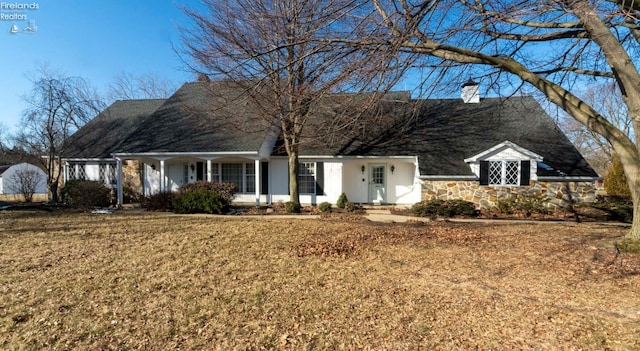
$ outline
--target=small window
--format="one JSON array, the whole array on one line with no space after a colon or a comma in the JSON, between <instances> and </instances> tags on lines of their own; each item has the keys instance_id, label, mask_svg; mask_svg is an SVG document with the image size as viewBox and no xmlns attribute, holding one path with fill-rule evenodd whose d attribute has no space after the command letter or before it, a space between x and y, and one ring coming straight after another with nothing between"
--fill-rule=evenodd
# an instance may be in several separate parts
<instances>
[{"instance_id":1,"label":"small window","mask_svg":"<svg viewBox=\"0 0 640 351\"><path fill-rule=\"evenodd\" d=\"M76 164L74 163L69 163L68 166L68 178L69 180L73 180L76 179Z\"/></svg>"},{"instance_id":2,"label":"small window","mask_svg":"<svg viewBox=\"0 0 640 351\"><path fill-rule=\"evenodd\" d=\"M109 178L109 183L112 184L116 184L117 182L117 176L116 172L117 168L116 165L112 164L109 164L109 172L108 170Z\"/></svg>"},{"instance_id":3,"label":"small window","mask_svg":"<svg viewBox=\"0 0 640 351\"><path fill-rule=\"evenodd\" d=\"M99 166L99 181L104 184L107 178L107 164L103 163L100 163Z\"/></svg>"},{"instance_id":4,"label":"small window","mask_svg":"<svg viewBox=\"0 0 640 351\"><path fill-rule=\"evenodd\" d=\"M314 162L299 163L298 185L300 194L315 194L316 190L316 184L315 175L316 175Z\"/></svg>"},{"instance_id":5,"label":"small window","mask_svg":"<svg viewBox=\"0 0 640 351\"><path fill-rule=\"evenodd\" d=\"M520 185L520 161L514 161L488 161L488 185ZM483 171L481 165L481 172Z\"/></svg>"}]
</instances>

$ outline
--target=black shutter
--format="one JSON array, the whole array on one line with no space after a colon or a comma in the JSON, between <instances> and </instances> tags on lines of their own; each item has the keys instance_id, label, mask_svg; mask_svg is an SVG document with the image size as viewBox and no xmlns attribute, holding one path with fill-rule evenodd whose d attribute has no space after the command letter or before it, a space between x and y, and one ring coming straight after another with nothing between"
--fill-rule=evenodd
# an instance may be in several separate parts
<instances>
[{"instance_id":1,"label":"black shutter","mask_svg":"<svg viewBox=\"0 0 640 351\"><path fill-rule=\"evenodd\" d=\"M269 163L267 162L261 162L260 165L260 174L261 190L261 194L263 195L267 195L269 194L269 190L268 186L269 182L269 177L268 173L269 169Z\"/></svg>"},{"instance_id":2,"label":"black shutter","mask_svg":"<svg viewBox=\"0 0 640 351\"><path fill-rule=\"evenodd\" d=\"M326 195L324 192L324 171L323 162L317 162L316 165L316 195Z\"/></svg>"},{"instance_id":3,"label":"black shutter","mask_svg":"<svg viewBox=\"0 0 640 351\"><path fill-rule=\"evenodd\" d=\"M530 184L530 161L526 160L528 161L521 161L520 168L520 185L523 186L529 186Z\"/></svg>"},{"instance_id":4,"label":"black shutter","mask_svg":"<svg viewBox=\"0 0 640 351\"><path fill-rule=\"evenodd\" d=\"M480 185L488 185L489 183L489 161L480 161Z\"/></svg>"}]
</instances>

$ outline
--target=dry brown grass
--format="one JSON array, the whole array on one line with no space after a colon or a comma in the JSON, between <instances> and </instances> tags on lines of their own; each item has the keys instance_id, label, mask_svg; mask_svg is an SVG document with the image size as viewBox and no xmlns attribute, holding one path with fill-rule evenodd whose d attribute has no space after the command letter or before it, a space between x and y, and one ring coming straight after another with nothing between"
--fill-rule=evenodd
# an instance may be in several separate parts
<instances>
[{"instance_id":1,"label":"dry brown grass","mask_svg":"<svg viewBox=\"0 0 640 351\"><path fill-rule=\"evenodd\" d=\"M384 350L421 349L640 349L640 257L623 253L614 260L613 240L624 234L624 228L591 224L506 224L494 225L466 223L380 224L334 218L321 220L257 219L157 214L139 215L94 215L0 212L0 350L78 349L85 350L250 349L373 349Z\"/></svg>"}]
</instances>

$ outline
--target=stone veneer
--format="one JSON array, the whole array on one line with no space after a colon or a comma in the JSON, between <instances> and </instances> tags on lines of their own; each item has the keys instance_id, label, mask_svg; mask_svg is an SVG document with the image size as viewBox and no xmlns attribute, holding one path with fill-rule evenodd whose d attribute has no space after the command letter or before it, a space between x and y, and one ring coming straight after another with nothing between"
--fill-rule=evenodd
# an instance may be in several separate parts
<instances>
[{"instance_id":1,"label":"stone veneer","mask_svg":"<svg viewBox=\"0 0 640 351\"><path fill-rule=\"evenodd\" d=\"M587 203L594 202L596 197L596 189L591 182L559 182L531 181L529 187L521 186L481 186L478 181L440 181L424 180L422 184L422 200L440 199L444 200L461 199L475 203L481 209L489 209L495 206L497 200L515 199L520 194L543 196L550 199L546 206L557 207L565 207L572 203Z\"/></svg>"}]
</instances>

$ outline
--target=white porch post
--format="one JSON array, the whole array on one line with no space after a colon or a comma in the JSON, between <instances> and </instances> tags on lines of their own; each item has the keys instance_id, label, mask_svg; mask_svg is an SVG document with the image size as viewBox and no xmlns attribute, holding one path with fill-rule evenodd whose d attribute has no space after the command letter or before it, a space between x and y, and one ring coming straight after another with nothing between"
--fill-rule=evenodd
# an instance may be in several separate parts
<instances>
[{"instance_id":1,"label":"white porch post","mask_svg":"<svg viewBox=\"0 0 640 351\"><path fill-rule=\"evenodd\" d=\"M260 160L255 160L255 178L254 182L255 186L256 206L260 206L261 185L260 163Z\"/></svg>"},{"instance_id":2,"label":"white porch post","mask_svg":"<svg viewBox=\"0 0 640 351\"><path fill-rule=\"evenodd\" d=\"M159 186L160 192L164 192L166 187L165 176L165 161L166 160L162 159L160 161L160 180L159 178L160 183Z\"/></svg>"},{"instance_id":3,"label":"white porch post","mask_svg":"<svg viewBox=\"0 0 640 351\"><path fill-rule=\"evenodd\" d=\"M211 168L212 164L211 159L207 159L207 172L206 179L207 177L207 182L211 182L212 180L212 172Z\"/></svg>"},{"instance_id":4,"label":"white porch post","mask_svg":"<svg viewBox=\"0 0 640 351\"><path fill-rule=\"evenodd\" d=\"M117 205L118 207L122 206L123 202L123 195L122 174L122 160L119 158L116 159L117 169Z\"/></svg>"}]
</instances>

